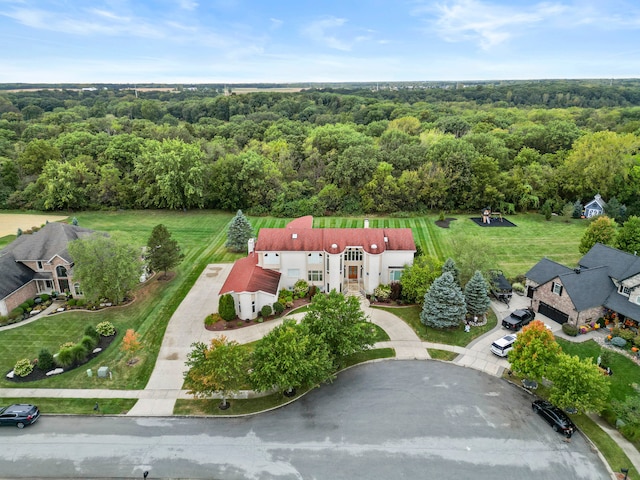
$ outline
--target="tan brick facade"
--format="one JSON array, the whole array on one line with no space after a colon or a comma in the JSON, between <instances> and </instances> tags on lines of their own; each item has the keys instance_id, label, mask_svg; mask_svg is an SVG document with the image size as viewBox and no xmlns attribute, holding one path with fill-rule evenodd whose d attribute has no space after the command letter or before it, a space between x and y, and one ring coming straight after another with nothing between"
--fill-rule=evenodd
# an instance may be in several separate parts
<instances>
[{"instance_id":1,"label":"tan brick facade","mask_svg":"<svg viewBox=\"0 0 640 480\"><path fill-rule=\"evenodd\" d=\"M594 321L602 316L602 306L594 307L580 312L576 311L575 307L571 299L563 287L560 296L552 291L552 287L553 283L562 285L561 280L557 278L552 281L541 285L538 285L527 279L527 286L534 288L534 292L532 300L532 307L537 313L541 301L569 315L568 323L576 326Z\"/></svg>"}]
</instances>

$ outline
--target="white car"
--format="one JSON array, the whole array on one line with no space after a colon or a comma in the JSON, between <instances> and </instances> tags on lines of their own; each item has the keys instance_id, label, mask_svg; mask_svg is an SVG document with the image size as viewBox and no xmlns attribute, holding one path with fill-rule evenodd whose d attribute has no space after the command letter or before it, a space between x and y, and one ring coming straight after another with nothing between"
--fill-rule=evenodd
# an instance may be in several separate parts
<instances>
[{"instance_id":1,"label":"white car","mask_svg":"<svg viewBox=\"0 0 640 480\"><path fill-rule=\"evenodd\" d=\"M517 334L509 334L493 342L491 346L491 352L500 357L507 357L508 353L513 347L513 345L517 337Z\"/></svg>"}]
</instances>

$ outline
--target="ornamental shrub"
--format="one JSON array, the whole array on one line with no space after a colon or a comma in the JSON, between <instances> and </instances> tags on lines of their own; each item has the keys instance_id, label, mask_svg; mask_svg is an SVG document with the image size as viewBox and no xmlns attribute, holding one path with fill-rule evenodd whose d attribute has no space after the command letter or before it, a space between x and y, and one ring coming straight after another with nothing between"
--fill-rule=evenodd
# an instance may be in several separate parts
<instances>
[{"instance_id":1,"label":"ornamental shrub","mask_svg":"<svg viewBox=\"0 0 640 480\"><path fill-rule=\"evenodd\" d=\"M218 322L218 321L222 320L222 318L219 313L213 313L205 317L205 326L211 326Z\"/></svg>"},{"instance_id":2,"label":"ornamental shrub","mask_svg":"<svg viewBox=\"0 0 640 480\"><path fill-rule=\"evenodd\" d=\"M273 309L275 314L278 315L282 314L285 308L284 304L279 301L278 301L273 304Z\"/></svg>"},{"instance_id":3,"label":"ornamental shrub","mask_svg":"<svg viewBox=\"0 0 640 480\"><path fill-rule=\"evenodd\" d=\"M33 366L31 362L28 358L25 358L17 361L14 367L14 373L20 377L24 377L30 374L33 370Z\"/></svg>"},{"instance_id":4,"label":"ornamental shrub","mask_svg":"<svg viewBox=\"0 0 640 480\"><path fill-rule=\"evenodd\" d=\"M317 294L319 293L319 289L317 286L313 285L312 284L309 288L309 292L308 293L310 298L312 298Z\"/></svg>"},{"instance_id":5,"label":"ornamental shrub","mask_svg":"<svg viewBox=\"0 0 640 480\"><path fill-rule=\"evenodd\" d=\"M76 306L77 302L75 299L71 298L72 299L67 300L67 305L70 306Z\"/></svg>"},{"instance_id":6,"label":"ornamental shrub","mask_svg":"<svg viewBox=\"0 0 640 480\"><path fill-rule=\"evenodd\" d=\"M624 338L617 336L618 337L613 337L611 340L611 344L615 346L620 348L624 348L626 346L627 342Z\"/></svg>"},{"instance_id":7,"label":"ornamental shrub","mask_svg":"<svg viewBox=\"0 0 640 480\"><path fill-rule=\"evenodd\" d=\"M33 299L29 299L24 303L26 303L28 307L33 307L35 305L35 301Z\"/></svg>"},{"instance_id":8,"label":"ornamental shrub","mask_svg":"<svg viewBox=\"0 0 640 480\"><path fill-rule=\"evenodd\" d=\"M66 342L60 345L60 349L70 348L74 346L76 344L73 342Z\"/></svg>"},{"instance_id":9,"label":"ornamental shrub","mask_svg":"<svg viewBox=\"0 0 640 480\"><path fill-rule=\"evenodd\" d=\"M389 300L391 293L391 287L388 285L380 285L374 289L374 296L380 301L385 301Z\"/></svg>"},{"instance_id":10,"label":"ornamental shrub","mask_svg":"<svg viewBox=\"0 0 640 480\"><path fill-rule=\"evenodd\" d=\"M293 297L297 299L305 297L309 291L309 286L308 282L302 279L300 279L294 284L293 293Z\"/></svg>"},{"instance_id":11,"label":"ornamental shrub","mask_svg":"<svg viewBox=\"0 0 640 480\"><path fill-rule=\"evenodd\" d=\"M83 344L79 343L70 348L71 354L73 359L73 363L81 363L85 361L88 355L88 351Z\"/></svg>"},{"instance_id":12,"label":"ornamental shrub","mask_svg":"<svg viewBox=\"0 0 640 480\"><path fill-rule=\"evenodd\" d=\"M42 293L44 294L40 294L40 298L41 298L43 302L47 302L48 301L52 298L51 297L49 294L46 294Z\"/></svg>"},{"instance_id":13,"label":"ornamental shrub","mask_svg":"<svg viewBox=\"0 0 640 480\"><path fill-rule=\"evenodd\" d=\"M99 340L94 337L87 335L86 335L81 339L80 343L86 350L88 352L94 351L92 350L96 348Z\"/></svg>"},{"instance_id":14,"label":"ornamental shrub","mask_svg":"<svg viewBox=\"0 0 640 480\"><path fill-rule=\"evenodd\" d=\"M38 359L37 368L45 372L51 370L55 367L55 362L52 354L46 349L42 349L39 354Z\"/></svg>"},{"instance_id":15,"label":"ornamental shrub","mask_svg":"<svg viewBox=\"0 0 640 480\"><path fill-rule=\"evenodd\" d=\"M634 346L639 347L640 349L640 335L636 335L638 336L634 337L633 342Z\"/></svg>"},{"instance_id":16,"label":"ornamental shrub","mask_svg":"<svg viewBox=\"0 0 640 480\"><path fill-rule=\"evenodd\" d=\"M618 336L622 338L628 342L633 342L634 339L636 335L633 331L626 329L621 329L618 333L617 337Z\"/></svg>"},{"instance_id":17,"label":"ornamental shrub","mask_svg":"<svg viewBox=\"0 0 640 480\"><path fill-rule=\"evenodd\" d=\"M55 358L55 362L58 366L63 368L67 368L73 365L74 361L73 354L71 350L71 346L60 350Z\"/></svg>"},{"instance_id":18,"label":"ornamental shrub","mask_svg":"<svg viewBox=\"0 0 640 480\"><path fill-rule=\"evenodd\" d=\"M293 292L289 290L281 290L279 294L279 300L285 307L290 308L293 306Z\"/></svg>"},{"instance_id":19,"label":"ornamental shrub","mask_svg":"<svg viewBox=\"0 0 640 480\"><path fill-rule=\"evenodd\" d=\"M574 325L566 323L565 322L562 326L562 331L566 334L570 336L577 336L578 334L578 328Z\"/></svg>"},{"instance_id":20,"label":"ornamental shrub","mask_svg":"<svg viewBox=\"0 0 640 480\"><path fill-rule=\"evenodd\" d=\"M96 329L96 328L90 325L88 326L87 326L84 332L84 335L92 337L96 339L96 342L99 341L100 335Z\"/></svg>"},{"instance_id":21,"label":"ornamental shrub","mask_svg":"<svg viewBox=\"0 0 640 480\"><path fill-rule=\"evenodd\" d=\"M24 313L24 310L20 307L15 307L9 314L9 319L16 319L22 317Z\"/></svg>"},{"instance_id":22,"label":"ornamental shrub","mask_svg":"<svg viewBox=\"0 0 640 480\"><path fill-rule=\"evenodd\" d=\"M235 302L233 296L230 294L225 294L220 297L218 307L220 316L226 321L233 321L236 317Z\"/></svg>"},{"instance_id":23,"label":"ornamental shrub","mask_svg":"<svg viewBox=\"0 0 640 480\"><path fill-rule=\"evenodd\" d=\"M97 332L102 336L111 336L115 334L115 328L112 323L108 321L103 321L105 322L100 322L96 327Z\"/></svg>"},{"instance_id":24,"label":"ornamental shrub","mask_svg":"<svg viewBox=\"0 0 640 480\"><path fill-rule=\"evenodd\" d=\"M272 313L273 311L271 306L269 305L265 305L261 308L261 312L260 312L262 317L265 318L269 317Z\"/></svg>"}]
</instances>

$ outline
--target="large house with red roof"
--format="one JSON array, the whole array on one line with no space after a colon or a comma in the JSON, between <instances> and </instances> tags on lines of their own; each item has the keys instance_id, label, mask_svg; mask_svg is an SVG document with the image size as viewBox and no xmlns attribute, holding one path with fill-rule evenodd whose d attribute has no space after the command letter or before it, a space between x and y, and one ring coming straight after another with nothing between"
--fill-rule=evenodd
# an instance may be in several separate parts
<instances>
[{"instance_id":1,"label":"large house with red roof","mask_svg":"<svg viewBox=\"0 0 640 480\"><path fill-rule=\"evenodd\" d=\"M334 290L341 292L355 291L370 294L380 285L398 281L405 266L412 264L416 248L411 228L369 228L367 219L362 228L313 228L313 217L307 216L292 221L284 228L264 228L260 230L257 240L249 242L249 255L235 263L219 294L231 293L236 301L236 311L240 319L254 319L264 305L272 305L277 301L279 289L292 289L297 280L303 279L325 293Z\"/></svg>"}]
</instances>

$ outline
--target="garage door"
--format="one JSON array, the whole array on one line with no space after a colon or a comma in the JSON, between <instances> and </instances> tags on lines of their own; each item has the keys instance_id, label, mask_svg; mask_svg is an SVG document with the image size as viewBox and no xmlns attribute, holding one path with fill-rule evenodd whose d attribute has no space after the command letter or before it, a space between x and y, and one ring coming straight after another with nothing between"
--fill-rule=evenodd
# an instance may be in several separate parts
<instances>
[{"instance_id":1,"label":"garage door","mask_svg":"<svg viewBox=\"0 0 640 480\"><path fill-rule=\"evenodd\" d=\"M568 318L569 316L565 313L543 302L540 302L539 305L538 313L544 315L560 324L568 323Z\"/></svg>"}]
</instances>

